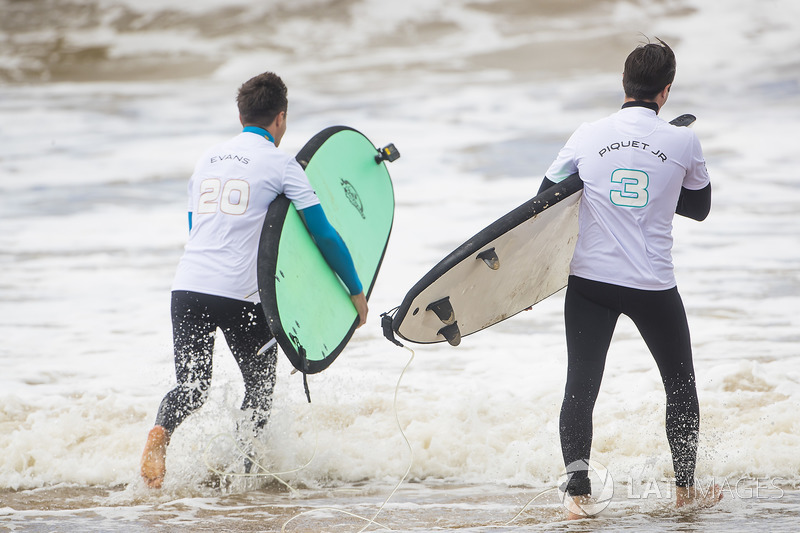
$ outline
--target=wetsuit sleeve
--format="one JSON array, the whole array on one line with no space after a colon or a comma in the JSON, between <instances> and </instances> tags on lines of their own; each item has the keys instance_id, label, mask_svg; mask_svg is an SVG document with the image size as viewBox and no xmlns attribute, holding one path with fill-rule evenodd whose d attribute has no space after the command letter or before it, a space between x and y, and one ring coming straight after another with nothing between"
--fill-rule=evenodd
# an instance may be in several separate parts
<instances>
[{"instance_id":1,"label":"wetsuit sleeve","mask_svg":"<svg viewBox=\"0 0 800 533\"><path fill-rule=\"evenodd\" d=\"M687 162L687 172L684 178L676 209L677 214L701 221L705 219L709 213L711 206L711 183L700 143L694 132L688 130L691 137Z\"/></svg>"},{"instance_id":2,"label":"wetsuit sleeve","mask_svg":"<svg viewBox=\"0 0 800 533\"><path fill-rule=\"evenodd\" d=\"M693 190L682 187L676 209L676 214L700 221L704 220L710 212L711 204L711 184L709 183L704 188L697 190Z\"/></svg>"},{"instance_id":3,"label":"wetsuit sleeve","mask_svg":"<svg viewBox=\"0 0 800 533\"><path fill-rule=\"evenodd\" d=\"M318 204L299 211L311 235L326 261L347 287L351 295L357 295L363 291L362 285L357 274L350 254L344 242L339 234L330 224L321 206Z\"/></svg>"}]
</instances>

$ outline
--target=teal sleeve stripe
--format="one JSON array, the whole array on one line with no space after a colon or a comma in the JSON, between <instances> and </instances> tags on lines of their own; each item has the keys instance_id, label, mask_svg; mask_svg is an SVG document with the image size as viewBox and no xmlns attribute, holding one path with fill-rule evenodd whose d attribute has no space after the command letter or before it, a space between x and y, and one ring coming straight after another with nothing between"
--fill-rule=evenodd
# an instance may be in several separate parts
<instances>
[{"instance_id":1,"label":"teal sleeve stripe","mask_svg":"<svg viewBox=\"0 0 800 533\"><path fill-rule=\"evenodd\" d=\"M310 233L326 261L347 287L351 295L361 294L363 288L355 269L350 253L340 235L330 224L321 206L318 204L300 211Z\"/></svg>"},{"instance_id":2,"label":"teal sleeve stripe","mask_svg":"<svg viewBox=\"0 0 800 533\"><path fill-rule=\"evenodd\" d=\"M188 217L189 231L191 231L192 227L192 213L190 210L188 213Z\"/></svg>"}]
</instances>

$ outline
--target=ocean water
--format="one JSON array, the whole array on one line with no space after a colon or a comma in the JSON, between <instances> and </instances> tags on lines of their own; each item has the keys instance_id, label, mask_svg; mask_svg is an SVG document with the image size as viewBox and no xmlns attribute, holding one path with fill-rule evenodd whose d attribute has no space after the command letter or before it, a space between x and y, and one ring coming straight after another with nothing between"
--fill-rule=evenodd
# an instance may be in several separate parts
<instances>
[{"instance_id":1,"label":"ocean water","mask_svg":"<svg viewBox=\"0 0 800 533\"><path fill-rule=\"evenodd\" d=\"M800 513L800 191L794 130L800 119L800 5L792 0L561 1L485 0L464 1L300 0L292 1L0 0L0 434L0 531L415 531L594 531L797 530ZM663 391L655 365L631 323L622 320L615 335L595 416L593 460L606 468L613 496L596 519L566 523L556 487L563 472L556 425L566 370L561 293L457 346L435 345L398 348L381 337L379 314L398 305L408 289L444 255L490 222L535 194L545 169L578 124L608 115L620 105L622 61L645 36L659 36L674 46L678 60L678 74L664 116L693 112L715 189L712 213L703 224L676 218L674 260L693 335L702 418L697 486L721 485L725 499L711 510L676 510L663 419ZM335 123L357 128L378 145L394 142L403 156L391 166L397 203L393 235L370 302L371 316L332 368L309 378L313 404L306 403L300 377L280 358L273 417L258 459L274 476L240 477L234 434L243 385L224 342L218 342L210 401L177 430L170 445L164 489L151 492L138 479L139 456L162 395L173 385L169 288L186 236L185 183L202 149L239 131L234 97L239 83L264 70L276 70L290 86L289 129L281 147L293 154L316 132Z\"/></svg>"}]
</instances>

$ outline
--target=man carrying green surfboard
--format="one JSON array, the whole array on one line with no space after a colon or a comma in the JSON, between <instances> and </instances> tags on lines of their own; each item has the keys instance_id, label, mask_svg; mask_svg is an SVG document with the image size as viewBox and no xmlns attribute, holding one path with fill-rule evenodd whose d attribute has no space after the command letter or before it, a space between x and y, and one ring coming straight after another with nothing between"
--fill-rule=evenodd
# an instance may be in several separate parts
<instances>
[{"instance_id":1,"label":"man carrying green surfboard","mask_svg":"<svg viewBox=\"0 0 800 533\"><path fill-rule=\"evenodd\" d=\"M348 249L337 232L329 223L303 170L294 158L277 149L286 131L287 89L280 77L267 71L245 82L238 91L237 100L243 131L234 138L211 148L198 160L189 183L189 237L172 286L172 312L175 365L177 384L162 400L154 426L149 433L141 461L141 476L149 487L160 488L164 480L166 451L171 434L180 423L205 402L211 380L214 337L217 328L221 329L242 373L246 389L242 409L249 412L256 430L263 430L268 420L275 381L277 346L273 343L265 350L272 338L258 295L256 270L259 239L265 214L271 202L280 194L286 195L297 209L325 259L346 286L359 318L359 327L365 323L368 310L367 301Z\"/></svg>"}]
</instances>

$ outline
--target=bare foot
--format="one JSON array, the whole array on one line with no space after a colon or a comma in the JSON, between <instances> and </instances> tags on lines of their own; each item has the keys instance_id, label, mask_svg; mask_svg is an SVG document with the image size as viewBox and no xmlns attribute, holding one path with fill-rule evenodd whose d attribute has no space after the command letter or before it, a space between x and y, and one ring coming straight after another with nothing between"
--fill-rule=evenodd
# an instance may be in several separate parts
<instances>
[{"instance_id":1,"label":"bare foot","mask_svg":"<svg viewBox=\"0 0 800 533\"><path fill-rule=\"evenodd\" d=\"M714 485L703 491L693 486L687 487L676 487L676 506L679 508L684 507L689 505L704 508L712 507L722 500L723 496L719 485Z\"/></svg>"},{"instance_id":2,"label":"bare foot","mask_svg":"<svg viewBox=\"0 0 800 533\"><path fill-rule=\"evenodd\" d=\"M150 430L141 460L141 476L149 488L161 488L165 473L165 468L166 450L169 440L169 436L163 426L155 426Z\"/></svg>"},{"instance_id":3,"label":"bare foot","mask_svg":"<svg viewBox=\"0 0 800 533\"><path fill-rule=\"evenodd\" d=\"M592 501L590 495L582 495L573 497L566 496L564 503L567 510L567 520L575 520L593 517L595 515L588 513L585 509Z\"/></svg>"}]
</instances>

